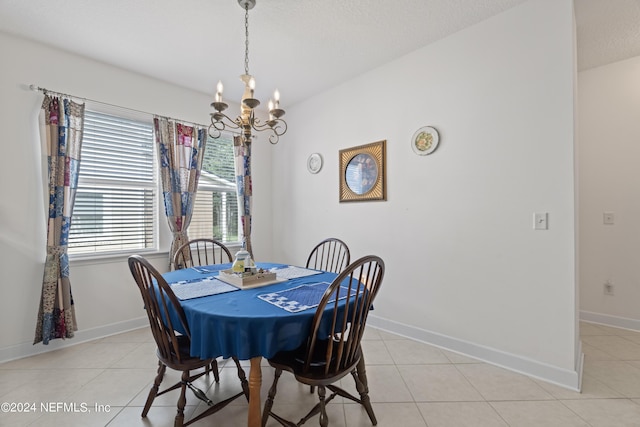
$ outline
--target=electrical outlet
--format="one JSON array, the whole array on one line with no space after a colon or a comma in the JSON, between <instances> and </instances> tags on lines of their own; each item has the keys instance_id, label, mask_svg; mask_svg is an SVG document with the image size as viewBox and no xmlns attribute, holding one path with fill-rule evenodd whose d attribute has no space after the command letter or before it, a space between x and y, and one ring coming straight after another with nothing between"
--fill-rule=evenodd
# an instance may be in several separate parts
<instances>
[{"instance_id":1,"label":"electrical outlet","mask_svg":"<svg viewBox=\"0 0 640 427\"><path fill-rule=\"evenodd\" d=\"M610 281L606 281L603 286L605 295L613 296L614 294L614 286Z\"/></svg>"}]
</instances>

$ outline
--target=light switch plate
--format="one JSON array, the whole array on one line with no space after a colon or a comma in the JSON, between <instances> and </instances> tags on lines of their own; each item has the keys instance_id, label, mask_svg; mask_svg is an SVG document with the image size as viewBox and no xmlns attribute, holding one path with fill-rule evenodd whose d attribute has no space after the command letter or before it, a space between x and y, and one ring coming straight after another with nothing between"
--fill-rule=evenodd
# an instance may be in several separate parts
<instances>
[{"instance_id":1,"label":"light switch plate","mask_svg":"<svg viewBox=\"0 0 640 427\"><path fill-rule=\"evenodd\" d=\"M548 213L544 212L538 212L534 213L534 229L537 230L547 230L548 228Z\"/></svg>"}]
</instances>

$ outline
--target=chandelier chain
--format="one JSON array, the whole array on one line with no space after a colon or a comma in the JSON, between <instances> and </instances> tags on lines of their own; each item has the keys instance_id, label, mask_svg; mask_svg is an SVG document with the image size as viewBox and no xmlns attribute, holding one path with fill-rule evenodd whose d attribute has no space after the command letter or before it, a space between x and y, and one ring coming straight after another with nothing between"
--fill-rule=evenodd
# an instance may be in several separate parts
<instances>
[{"instance_id":1,"label":"chandelier chain","mask_svg":"<svg viewBox=\"0 0 640 427\"><path fill-rule=\"evenodd\" d=\"M245 59L244 57L245 73L247 75L249 75L249 29L248 12L249 8L248 3L245 3Z\"/></svg>"}]
</instances>

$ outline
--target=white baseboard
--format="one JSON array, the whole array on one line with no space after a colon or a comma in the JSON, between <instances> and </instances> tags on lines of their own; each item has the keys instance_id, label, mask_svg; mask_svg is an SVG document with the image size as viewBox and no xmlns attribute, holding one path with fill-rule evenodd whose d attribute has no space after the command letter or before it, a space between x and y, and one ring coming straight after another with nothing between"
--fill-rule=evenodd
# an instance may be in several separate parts
<instances>
[{"instance_id":1,"label":"white baseboard","mask_svg":"<svg viewBox=\"0 0 640 427\"><path fill-rule=\"evenodd\" d=\"M373 327L477 359L484 362L533 377L578 392L581 388L584 355L581 350L581 341L576 360L576 372L560 368L527 358L433 332L372 315L368 319L368 323ZM48 345L24 343L0 349L0 363L68 347L112 335L148 326L148 320L145 316L139 318L76 332L73 339L52 339ZM580 316L581 320L616 327L640 331L640 321L595 313L581 312Z\"/></svg>"},{"instance_id":2,"label":"white baseboard","mask_svg":"<svg viewBox=\"0 0 640 427\"><path fill-rule=\"evenodd\" d=\"M578 340L578 350L576 353L576 359L575 364L578 375L578 386L577 390L580 391L582 390L583 371L584 365L584 360L585 356L582 350L582 340Z\"/></svg>"},{"instance_id":3,"label":"white baseboard","mask_svg":"<svg viewBox=\"0 0 640 427\"><path fill-rule=\"evenodd\" d=\"M44 345L40 343L34 345L31 341L3 348L0 348L0 363L35 355L71 346L116 334L144 327L149 327L147 316L85 330L76 331L73 338L67 339L55 339L50 341L48 345Z\"/></svg>"},{"instance_id":4,"label":"white baseboard","mask_svg":"<svg viewBox=\"0 0 640 427\"><path fill-rule=\"evenodd\" d=\"M640 320L615 316L611 315L584 311L580 311L580 320L587 322L600 324L613 327L636 331L640 331Z\"/></svg>"},{"instance_id":5,"label":"white baseboard","mask_svg":"<svg viewBox=\"0 0 640 427\"><path fill-rule=\"evenodd\" d=\"M474 343L461 340L376 316L372 314L368 317L368 324L376 328L383 330L471 357L490 364L494 365L538 379L575 391L580 391L582 376L582 366L583 356L580 346L576 360L576 371L567 370L528 358L508 353Z\"/></svg>"}]
</instances>

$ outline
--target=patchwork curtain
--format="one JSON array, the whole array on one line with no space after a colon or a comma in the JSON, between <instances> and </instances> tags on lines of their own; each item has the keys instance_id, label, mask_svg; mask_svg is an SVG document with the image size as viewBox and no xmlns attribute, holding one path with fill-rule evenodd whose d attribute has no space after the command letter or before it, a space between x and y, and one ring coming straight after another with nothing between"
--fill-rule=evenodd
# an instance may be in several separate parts
<instances>
[{"instance_id":1,"label":"patchwork curtain","mask_svg":"<svg viewBox=\"0 0 640 427\"><path fill-rule=\"evenodd\" d=\"M253 256L251 240L252 202L251 154L251 142L240 136L234 136L234 148L235 168L237 189L238 209L238 213L241 226L242 241L246 243L246 250Z\"/></svg>"},{"instance_id":2,"label":"patchwork curtain","mask_svg":"<svg viewBox=\"0 0 640 427\"><path fill-rule=\"evenodd\" d=\"M165 211L173 238L169 255L169 266L171 267L175 253L180 246L188 241L187 229L191 220L196 193L204 155L207 133L205 128L195 127L182 124L163 118L154 118L155 137L160 165L162 187Z\"/></svg>"},{"instance_id":3,"label":"patchwork curtain","mask_svg":"<svg viewBox=\"0 0 640 427\"><path fill-rule=\"evenodd\" d=\"M67 251L68 239L78 179L84 118L84 104L78 104L71 100L45 95L40 115L41 133L41 142L48 159L48 193L49 199L47 233L47 252L44 269L41 298L36 327L34 343L48 344L51 339L73 337L77 327L69 275L69 265Z\"/></svg>"}]
</instances>

